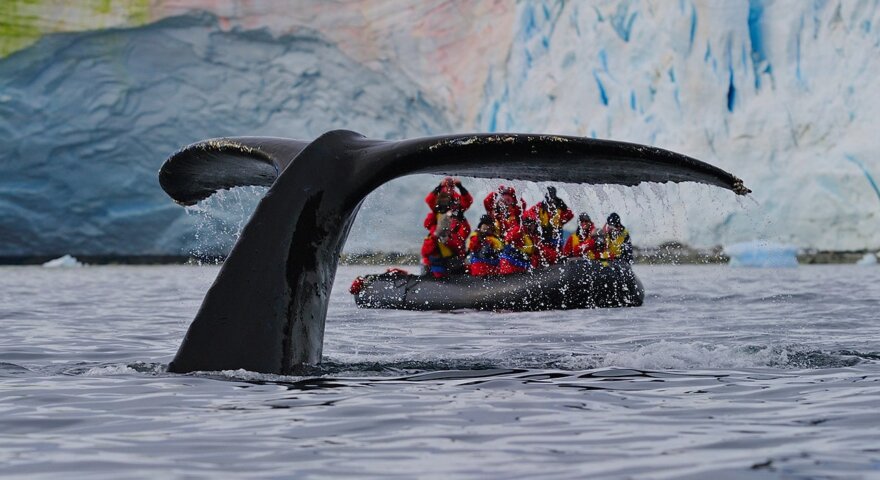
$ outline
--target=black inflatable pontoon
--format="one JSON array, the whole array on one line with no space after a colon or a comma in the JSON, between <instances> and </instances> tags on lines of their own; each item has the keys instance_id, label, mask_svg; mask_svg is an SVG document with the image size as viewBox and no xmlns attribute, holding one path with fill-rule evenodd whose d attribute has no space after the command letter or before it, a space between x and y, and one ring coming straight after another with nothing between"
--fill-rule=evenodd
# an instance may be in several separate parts
<instances>
[{"instance_id":1,"label":"black inflatable pontoon","mask_svg":"<svg viewBox=\"0 0 880 480\"><path fill-rule=\"evenodd\" d=\"M393 270L382 274L365 276L356 281L353 291L357 307L419 310L440 310L463 309L531 311L540 310L635 306L643 305L644 289L628 262L613 262L606 266L599 262L588 260L570 260L564 263L537 269L532 272L500 276L477 277L466 275L458 275L440 279L408 274Z\"/></svg>"}]
</instances>

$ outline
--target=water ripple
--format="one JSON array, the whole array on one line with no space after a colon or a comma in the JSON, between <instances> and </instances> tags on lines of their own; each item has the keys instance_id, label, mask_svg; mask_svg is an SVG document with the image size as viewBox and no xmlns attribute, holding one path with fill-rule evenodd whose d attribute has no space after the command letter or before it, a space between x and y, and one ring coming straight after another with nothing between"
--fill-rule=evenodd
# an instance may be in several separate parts
<instances>
[{"instance_id":1,"label":"water ripple","mask_svg":"<svg viewBox=\"0 0 880 480\"><path fill-rule=\"evenodd\" d=\"M365 268L342 267L328 314L324 365L296 376L269 375L239 370L175 375L165 371L217 268L173 267L97 267L70 271L22 268L4 269L0 276L2 335L0 339L0 464L10 477L55 478L59 475L102 478L187 476L338 478L548 478L867 477L880 466L880 451L874 447L880 427L876 406L880 393L880 269L817 267L768 272L709 267L652 267L638 269L649 295L644 308L512 313L484 312L404 312L355 309L344 285Z\"/></svg>"}]
</instances>

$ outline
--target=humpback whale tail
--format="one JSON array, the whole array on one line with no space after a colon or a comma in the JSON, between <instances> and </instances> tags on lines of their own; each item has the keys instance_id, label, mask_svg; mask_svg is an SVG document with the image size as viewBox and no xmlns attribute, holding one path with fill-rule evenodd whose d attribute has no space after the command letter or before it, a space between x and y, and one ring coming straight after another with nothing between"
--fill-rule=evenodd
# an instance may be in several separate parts
<instances>
[{"instance_id":1,"label":"humpback whale tail","mask_svg":"<svg viewBox=\"0 0 880 480\"><path fill-rule=\"evenodd\" d=\"M311 142L279 138L245 137L208 140L188 146L168 158L158 174L161 186L178 204L193 204L220 189L249 185L272 186L257 207L210 288L168 371L174 372L237 369L286 374L301 366L318 364L321 360L325 317L340 252L363 199L378 186L400 176L419 173L577 183L635 185L644 182L698 182L725 188L742 195L750 191L733 175L696 159L654 147L613 141L564 136L523 134L481 134L453 135L396 141L373 140L351 131L330 131Z\"/></svg>"}]
</instances>

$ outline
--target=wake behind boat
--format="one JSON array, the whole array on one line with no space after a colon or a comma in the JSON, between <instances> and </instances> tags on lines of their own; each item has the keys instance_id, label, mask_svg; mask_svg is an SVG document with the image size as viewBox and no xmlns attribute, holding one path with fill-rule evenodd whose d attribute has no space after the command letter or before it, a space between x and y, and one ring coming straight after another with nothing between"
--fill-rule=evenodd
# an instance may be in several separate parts
<instances>
[{"instance_id":1,"label":"wake behind boat","mask_svg":"<svg viewBox=\"0 0 880 480\"><path fill-rule=\"evenodd\" d=\"M607 307L641 306L644 299L644 288L627 261L602 262L583 259L569 259L562 263L516 274L484 276L457 275L441 278L413 275L401 270L391 269L385 273L360 277L353 283L351 291L358 307L416 310L443 310L462 309L526 311Z\"/></svg>"}]
</instances>

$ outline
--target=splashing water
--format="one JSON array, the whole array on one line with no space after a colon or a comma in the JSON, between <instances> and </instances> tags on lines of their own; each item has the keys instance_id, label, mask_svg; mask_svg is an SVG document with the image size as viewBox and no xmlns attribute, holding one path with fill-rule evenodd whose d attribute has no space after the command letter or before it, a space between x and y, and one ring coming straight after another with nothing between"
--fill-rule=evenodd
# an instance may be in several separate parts
<instances>
[{"instance_id":1,"label":"splashing water","mask_svg":"<svg viewBox=\"0 0 880 480\"><path fill-rule=\"evenodd\" d=\"M244 226L249 219L260 200L269 189L265 187L247 186L234 188L230 190L220 190L213 195L195 205L186 207L186 212L198 218L195 235L196 241L189 254L200 263L206 261L213 263L227 254L237 240Z\"/></svg>"}]
</instances>

